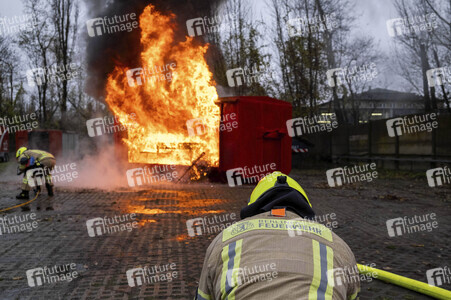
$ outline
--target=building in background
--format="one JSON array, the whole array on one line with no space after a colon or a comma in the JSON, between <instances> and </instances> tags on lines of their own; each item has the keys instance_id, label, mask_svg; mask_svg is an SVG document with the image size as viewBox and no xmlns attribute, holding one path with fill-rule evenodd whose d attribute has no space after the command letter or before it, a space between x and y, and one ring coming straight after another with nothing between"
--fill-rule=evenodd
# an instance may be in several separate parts
<instances>
[{"instance_id":1,"label":"building in background","mask_svg":"<svg viewBox=\"0 0 451 300\"><path fill-rule=\"evenodd\" d=\"M371 120L387 119L388 118L413 114L424 113L424 101L423 97L413 93L409 93L379 88L373 89L370 88L368 91L355 95L355 100L353 101L349 98L344 101L344 109L349 123L354 123L354 119L358 118L359 123L365 123ZM333 112L333 103L329 101L319 105L319 112L322 114L329 114ZM444 109L443 100L438 99L438 104L439 109Z\"/></svg>"}]
</instances>

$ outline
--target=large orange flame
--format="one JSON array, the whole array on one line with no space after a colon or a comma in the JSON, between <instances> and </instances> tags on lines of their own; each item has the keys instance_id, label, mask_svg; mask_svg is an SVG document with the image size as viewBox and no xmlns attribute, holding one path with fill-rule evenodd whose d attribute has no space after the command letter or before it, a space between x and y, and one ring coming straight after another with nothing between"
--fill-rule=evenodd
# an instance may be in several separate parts
<instances>
[{"instance_id":1,"label":"large orange flame","mask_svg":"<svg viewBox=\"0 0 451 300\"><path fill-rule=\"evenodd\" d=\"M148 5L140 16L141 40L142 50L140 58L143 70L138 72L141 81L129 84L130 79L126 75L130 70L117 66L108 78L106 88L106 102L122 124L128 127L128 137L123 140L128 147L129 162L137 163L189 165L205 152L202 159L212 166L217 166L219 161L219 127L220 113L219 108L215 103L218 97L210 71L204 57L208 47L195 45L189 36L184 42L174 42L174 14L163 15L157 11L154 6ZM187 121L200 118L204 127L194 132L198 135L189 136L187 128ZM128 116L133 113L137 115L134 120Z\"/></svg>"}]
</instances>

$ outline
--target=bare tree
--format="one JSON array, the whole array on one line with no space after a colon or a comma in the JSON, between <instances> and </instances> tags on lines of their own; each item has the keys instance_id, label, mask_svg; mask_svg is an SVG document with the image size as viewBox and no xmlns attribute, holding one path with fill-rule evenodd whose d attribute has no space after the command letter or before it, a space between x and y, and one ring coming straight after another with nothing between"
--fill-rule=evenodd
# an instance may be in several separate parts
<instances>
[{"instance_id":1,"label":"bare tree","mask_svg":"<svg viewBox=\"0 0 451 300\"><path fill-rule=\"evenodd\" d=\"M68 96L69 84L68 80L72 71L69 64L73 61L74 50L77 34L79 10L78 4L73 0L51 0L51 17L55 33L55 37L53 40L53 50L57 64L62 71L60 75L62 79L56 83L58 87L58 96L61 114L61 129L67 129L67 123Z\"/></svg>"},{"instance_id":2,"label":"bare tree","mask_svg":"<svg viewBox=\"0 0 451 300\"><path fill-rule=\"evenodd\" d=\"M443 1L427 0L393 0L395 7L400 18L407 21L405 23L411 25L404 25L409 29L394 38L400 48L395 50L398 55L398 62L400 73L416 90L423 94L425 105L424 107L426 111L435 110L438 108L437 101L437 97L442 97L449 110L448 92L446 90L445 83L443 82L438 92L434 86L429 87L427 75L428 70L442 67L445 62L450 62L450 44L451 30L449 18L444 17L451 12L451 1L447 7ZM418 30L411 24L422 23L428 30Z\"/></svg>"},{"instance_id":3,"label":"bare tree","mask_svg":"<svg viewBox=\"0 0 451 300\"><path fill-rule=\"evenodd\" d=\"M25 92L22 81L20 80L20 62L19 58L15 53L14 44L10 38L0 37L0 115L7 116L12 116L18 113L24 113L26 109L24 101Z\"/></svg>"},{"instance_id":4,"label":"bare tree","mask_svg":"<svg viewBox=\"0 0 451 300\"><path fill-rule=\"evenodd\" d=\"M213 40L220 48L222 55L222 60L217 62L215 69L216 76L222 85L227 85L226 71L230 69L242 68L245 73L253 73L246 77L252 80L244 80L241 85L234 86L234 90L237 95L266 95L271 92L271 86L268 81L271 79L271 73L269 65L270 55L265 52L266 45L264 44L261 32L262 23L252 19L253 14L250 5L238 0L230 0L225 4L224 11L220 14L223 18L223 22L222 31L213 36ZM267 80L260 80L263 76Z\"/></svg>"},{"instance_id":5,"label":"bare tree","mask_svg":"<svg viewBox=\"0 0 451 300\"><path fill-rule=\"evenodd\" d=\"M358 37L348 40L346 47L347 50L341 59L345 68L350 71L345 78L343 85L341 89L343 94L342 99L343 105L345 108L345 115L349 108L349 115L346 115L346 119L350 122L354 123L354 125L358 125L361 119L366 119L368 116L361 116L359 106L360 104L357 95L361 93L368 88L372 81L378 74L378 70L377 66L381 57L371 37Z\"/></svg>"},{"instance_id":6,"label":"bare tree","mask_svg":"<svg viewBox=\"0 0 451 300\"><path fill-rule=\"evenodd\" d=\"M10 41L4 37L0 35L0 113L4 113L7 109L9 107L13 106L14 92L14 78L17 67L17 60L10 48Z\"/></svg>"},{"instance_id":7,"label":"bare tree","mask_svg":"<svg viewBox=\"0 0 451 300\"><path fill-rule=\"evenodd\" d=\"M333 108L340 122L346 122L346 116L343 112L343 100L340 96L339 86L336 84L330 88L323 84L326 80L326 70L337 68L341 66L344 55L350 46L348 36L353 19L350 15L350 5L348 1L328 0L304 0L300 1L288 0L271 0L271 6L275 22L275 42L281 70L281 83L284 88L282 97L292 102L295 110L295 115L310 114L316 113L317 105L332 98Z\"/></svg>"},{"instance_id":8,"label":"bare tree","mask_svg":"<svg viewBox=\"0 0 451 300\"><path fill-rule=\"evenodd\" d=\"M34 69L48 70L51 65L51 47L54 36L54 32L50 25L46 4L38 0L24 0L25 10L27 14L35 16L37 25L35 28L26 30L21 32L18 43L20 47L25 53L28 59L30 68L29 72ZM39 84L35 85L39 107L38 112L40 123L45 126L50 122L48 114L48 93L50 88L49 83L49 78L42 73L35 76L39 76ZM28 75L32 75L30 72Z\"/></svg>"}]
</instances>

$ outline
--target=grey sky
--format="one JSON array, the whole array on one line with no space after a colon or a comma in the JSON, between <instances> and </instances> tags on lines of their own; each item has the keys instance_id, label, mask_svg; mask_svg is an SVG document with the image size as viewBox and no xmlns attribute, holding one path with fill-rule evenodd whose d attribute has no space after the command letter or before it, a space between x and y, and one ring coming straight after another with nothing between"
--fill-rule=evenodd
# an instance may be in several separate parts
<instances>
[{"instance_id":1,"label":"grey sky","mask_svg":"<svg viewBox=\"0 0 451 300\"><path fill-rule=\"evenodd\" d=\"M352 28L352 34L368 36L373 36L377 45L382 52L388 53L393 42L387 33L385 20L397 17L394 7L391 0L350 0L354 2L355 14L356 19L354 28ZM0 0L0 17L4 16L9 17L23 15L23 4L21 0ZM262 17L265 22L272 22L270 10L266 7L267 0L244 0L252 2L254 9L254 16L258 18ZM401 89L400 87L405 85L399 83L400 78L393 80L396 75L391 74L389 79L385 76L379 79L377 83L373 86L381 86L390 88ZM84 11L84 4L83 0L79 0L82 11ZM267 42L270 42L270 37L266 33ZM81 12L81 16L85 15ZM85 20L81 20L83 23Z\"/></svg>"},{"instance_id":2,"label":"grey sky","mask_svg":"<svg viewBox=\"0 0 451 300\"><path fill-rule=\"evenodd\" d=\"M396 18L396 12L391 0L355 0L356 13L358 14L358 19L356 20L356 24L360 25L360 28L355 28L355 32L361 34L374 36L376 40L381 42L381 47L385 50L388 45L392 42L390 37L388 36L386 26L386 19Z\"/></svg>"},{"instance_id":3,"label":"grey sky","mask_svg":"<svg viewBox=\"0 0 451 300\"><path fill-rule=\"evenodd\" d=\"M5 16L10 17L15 16L19 16L23 14L22 10L23 8L22 1L20 0L0 0L0 17L4 17Z\"/></svg>"},{"instance_id":4,"label":"grey sky","mask_svg":"<svg viewBox=\"0 0 451 300\"><path fill-rule=\"evenodd\" d=\"M392 4L391 0L354 0L355 4L356 22L356 27L354 31L365 35L369 34L375 37L375 39L381 41L381 47L383 48L390 43L390 39L386 32L385 21L388 19L396 17L396 13ZM23 15L23 5L21 0L0 0L0 16L9 16L7 17ZM265 1L259 0L247 0L252 2L256 10L256 15L263 15L267 21L269 20L270 14L266 7Z\"/></svg>"},{"instance_id":5,"label":"grey sky","mask_svg":"<svg viewBox=\"0 0 451 300\"><path fill-rule=\"evenodd\" d=\"M366 35L370 35L375 38L376 42L380 42L380 46L385 50L392 41L391 40L387 33L386 24L386 20L397 17L396 12L391 0L351 0L352 5L355 9L354 11L356 20L355 21L355 26L352 30L354 34ZM252 2L254 7L256 16L262 16L265 21L269 21L271 17L271 13L266 5L266 1L258 0L248 0Z\"/></svg>"},{"instance_id":6,"label":"grey sky","mask_svg":"<svg viewBox=\"0 0 451 300\"><path fill-rule=\"evenodd\" d=\"M355 19L353 28L351 26L351 35L366 36L373 36L375 45L384 55L389 53L393 44L393 40L388 34L386 26L386 21L392 18L396 18L397 14L391 0L351 0ZM407 85L403 79L389 68L394 67L384 61L377 65L379 75L367 86L386 88L402 91L410 91L411 87ZM270 9L266 5L267 0L248 0L253 3L255 16L262 19L266 22L272 22ZM271 43L271 35L265 34L266 42Z\"/></svg>"}]
</instances>

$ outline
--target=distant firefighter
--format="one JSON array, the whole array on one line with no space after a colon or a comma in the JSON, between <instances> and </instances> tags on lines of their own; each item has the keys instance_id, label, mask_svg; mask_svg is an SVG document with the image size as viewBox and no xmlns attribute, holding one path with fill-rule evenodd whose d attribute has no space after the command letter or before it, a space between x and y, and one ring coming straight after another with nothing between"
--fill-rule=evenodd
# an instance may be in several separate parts
<instances>
[{"instance_id":1,"label":"distant firefighter","mask_svg":"<svg viewBox=\"0 0 451 300\"><path fill-rule=\"evenodd\" d=\"M44 177L45 183L48 192L48 196L52 197L54 195L53 190L53 186L51 172L55 166L56 161L54 156L46 151L38 150L33 150L22 147L17 150L16 157L19 164L17 175L24 174L22 186L22 192L16 196L17 199L28 200L30 188L29 179L34 180L34 184L40 189L41 182Z\"/></svg>"}]
</instances>

